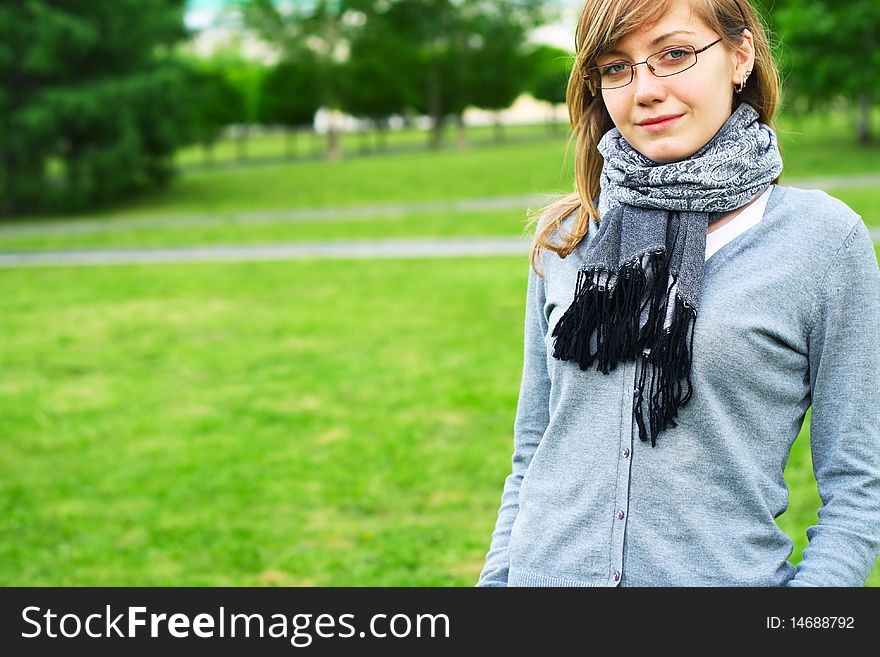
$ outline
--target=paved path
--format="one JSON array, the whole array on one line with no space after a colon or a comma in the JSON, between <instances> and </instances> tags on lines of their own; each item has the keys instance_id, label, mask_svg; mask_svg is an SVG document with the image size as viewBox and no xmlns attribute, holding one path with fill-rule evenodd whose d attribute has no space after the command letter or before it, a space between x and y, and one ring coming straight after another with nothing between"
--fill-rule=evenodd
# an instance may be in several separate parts
<instances>
[{"instance_id":1,"label":"paved path","mask_svg":"<svg viewBox=\"0 0 880 657\"><path fill-rule=\"evenodd\" d=\"M284 260L323 258L349 259L475 257L500 256L528 256L531 238L493 238L389 239L381 240L304 243L263 246L227 246L136 249L88 250L0 254L0 267L116 265L209 262ZM869 230L874 243L880 243L880 229L874 228Z\"/></svg>"},{"instance_id":2,"label":"paved path","mask_svg":"<svg viewBox=\"0 0 880 657\"><path fill-rule=\"evenodd\" d=\"M115 218L10 223L6 225L0 224L0 236L11 235L15 236L103 233L142 228L176 228L223 224L257 224L314 221L329 222L336 221L373 220L411 214L473 211L517 210L521 211L528 207L538 208L550 199L539 196L506 196L500 197L365 205L240 213L218 213L210 215L199 215Z\"/></svg>"},{"instance_id":3,"label":"paved path","mask_svg":"<svg viewBox=\"0 0 880 657\"><path fill-rule=\"evenodd\" d=\"M283 260L317 258L418 258L508 256L528 256L530 238L506 238L386 239L382 240L305 243L263 246L228 246L136 249L89 250L0 254L0 267L71 265L153 264L216 261L238 261Z\"/></svg>"},{"instance_id":4,"label":"paved path","mask_svg":"<svg viewBox=\"0 0 880 657\"><path fill-rule=\"evenodd\" d=\"M141 217L15 222L0 223L0 235L43 235L104 233L151 227L174 228L220 224L253 224L310 221L335 221L372 220L395 217L405 214L436 213L447 212L512 210L523 211L527 208L536 209L550 200L550 196L531 195L435 201L390 203L341 207L312 208L240 213L216 213L208 215ZM823 189L880 186L880 174L870 174L827 177L784 181L784 185L808 189Z\"/></svg>"}]
</instances>

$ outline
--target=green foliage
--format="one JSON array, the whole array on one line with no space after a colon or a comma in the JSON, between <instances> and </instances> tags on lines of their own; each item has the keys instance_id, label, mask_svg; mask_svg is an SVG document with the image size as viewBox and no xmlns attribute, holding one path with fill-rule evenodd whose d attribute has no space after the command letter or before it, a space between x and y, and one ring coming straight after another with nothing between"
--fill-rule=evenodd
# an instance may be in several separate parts
<instances>
[{"instance_id":1,"label":"green foliage","mask_svg":"<svg viewBox=\"0 0 880 657\"><path fill-rule=\"evenodd\" d=\"M247 24L294 62L306 52L312 61L318 84L309 88L322 106L342 109L350 114L379 120L394 113L406 114L408 110L431 116L436 128L449 116L461 114L468 105L497 110L508 106L526 86L530 61L523 52L529 30L544 20L547 0L521 0L515 3L499 0L322 0L283 7L268 0L242 0L243 13Z\"/></svg>"},{"instance_id":2,"label":"green foliage","mask_svg":"<svg viewBox=\"0 0 880 657\"><path fill-rule=\"evenodd\" d=\"M786 64L791 73L787 82L792 92L817 100L839 94L853 98L866 91L873 92L880 83L880 54L876 51L880 42L880 4L872 0L855 0L844 4L820 0L787 0L775 13L776 22L786 45Z\"/></svg>"},{"instance_id":3,"label":"green foliage","mask_svg":"<svg viewBox=\"0 0 880 657\"><path fill-rule=\"evenodd\" d=\"M401 56L410 46L401 32L397 31L382 14L365 15L364 27L352 34L347 63L338 70L343 79L341 86L341 108L350 115L378 119L402 112L416 94L419 66L413 66L413 59Z\"/></svg>"},{"instance_id":4,"label":"green foliage","mask_svg":"<svg viewBox=\"0 0 880 657\"><path fill-rule=\"evenodd\" d=\"M242 59L237 62L229 63L217 69L222 70L231 85L235 87L242 99L239 112L235 122L240 123L257 123L259 119L260 105L260 96L263 85L263 79L269 69L262 64Z\"/></svg>"},{"instance_id":5,"label":"green foliage","mask_svg":"<svg viewBox=\"0 0 880 657\"><path fill-rule=\"evenodd\" d=\"M226 75L222 71L193 69L189 72L188 89L189 130L188 135L189 139L209 148L216 141L223 127L240 120L245 114L243 92L231 83Z\"/></svg>"},{"instance_id":6,"label":"green foliage","mask_svg":"<svg viewBox=\"0 0 880 657\"><path fill-rule=\"evenodd\" d=\"M782 54L782 63L786 76L786 93L789 98L800 101L807 110L828 107L842 98L859 106L861 114L860 141L867 142L870 135L869 125L870 107L877 102L880 83L880 5L876 0L851 0L845 4L828 0L780 0L773 8L774 21L785 44Z\"/></svg>"},{"instance_id":7,"label":"green foliage","mask_svg":"<svg viewBox=\"0 0 880 657\"><path fill-rule=\"evenodd\" d=\"M208 57L199 57L190 53L179 55L189 72L187 92L188 123L187 136L189 142L199 142L207 152L211 152L222 128L231 124L253 124L261 121L263 86L269 67L244 57L241 52L241 38L236 38L222 48L216 50Z\"/></svg>"},{"instance_id":8,"label":"green foliage","mask_svg":"<svg viewBox=\"0 0 880 657\"><path fill-rule=\"evenodd\" d=\"M78 209L102 203L132 191L167 182L172 172L171 157L183 138L185 73L168 55L169 47L185 36L182 19L184 0L67 0L60 2L33 0L26 3L5 3L0 9L0 103L3 111L0 132L0 215L32 210ZM55 173L50 175L50 163L55 163Z\"/></svg>"},{"instance_id":9,"label":"green foliage","mask_svg":"<svg viewBox=\"0 0 880 657\"><path fill-rule=\"evenodd\" d=\"M436 124L441 123L447 115L462 113L466 105L466 67L468 63L464 58L466 36L459 16L449 0L422 1L418 0L400 0L387 11L387 20L394 32L400 36L401 45L395 57L401 68L401 78L415 92L409 103L411 109L420 114L431 116Z\"/></svg>"},{"instance_id":10,"label":"green foliage","mask_svg":"<svg viewBox=\"0 0 880 657\"><path fill-rule=\"evenodd\" d=\"M311 124L318 108L318 82L313 63L306 55L294 60L281 62L263 77L260 95L260 103L258 115L261 122L272 124L279 124L293 127Z\"/></svg>"},{"instance_id":11,"label":"green foliage","mask_svg":"<svg viewBox=\"0 0 880 657\"><path fill-rule=\"evenodd\" d=\"M450 0L398 0L386 13L397 34L405 35L409 48L400 50L397 61L410 61L403 66L404 73L414 71L419 75L411 86L418 92L412 109L432 116L437 121L450 114L459 114L469 105L490 109L500 109L508 106L524 88L529 70L523 49L529 30L541 22L544 2L540 0L525 0L516 4L498 0L464 0L455 3Z\"/></svg>"},{"instance_id":12,"label":"green foliage","mask_svg":"<svg viewBox=\"0 0 880 657\"><path fill-rule=\"evenodd\" d=\"M531 73L531 59L527 57L524 47L531 25L515 17L515 5L501 2L496 4L497 12L476 13L471 19L465 14L469 35L467 43L471 47L461 55L467 60L467 103L483 109L500 110L510 106L525 88Z\"/></svg>"},{"instance_id":13,"label":"green foliage","mask_svg":"<svg viewBox=\"0 0 880 657\"><path fill-rule=\"evenodd\" d=\"M340 47L346 43L349 30L341 19L346 7L345 0L316 0L306 3L294 3L283 6L270 0L241 0L242 15L246 25L257 32L261 38L281 52L283 61L293 62L307 60L313 68L316 98L306 101L332 108L339 107L339 93L340 77L337 72L337 65L341 63Z\"/></svg>"},{"instance_id":14,"label":"green foliage","mask_svg":"<svg viewBox=\"0 0 880 657\"><path fill-rule=\"evenodd\" d=\"M567 51L546 45L542 45L534 49L529 56L531 60L531 75L528 85L528 89L535 98L556 104L566 102L566 91L573 58Z\"/></svg>"}]
</instances>

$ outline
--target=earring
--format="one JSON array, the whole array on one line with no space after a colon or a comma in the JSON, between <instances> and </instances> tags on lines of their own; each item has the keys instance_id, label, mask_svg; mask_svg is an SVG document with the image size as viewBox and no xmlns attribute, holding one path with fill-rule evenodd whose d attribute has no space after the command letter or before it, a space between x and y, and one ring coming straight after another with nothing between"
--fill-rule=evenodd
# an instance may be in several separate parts
<instances>
[{"instance_id":1,"label":"earring","mask_svg":"<svg viewBox=\"0 0 880 657\"><path fill-rule=\"evenodd\" d=\"M735 89L736 93L740 93L744 90L745 84L747 79L751 73L751 69L747 71L739 84L738 88Z\"/></svg>"}]
</instances>

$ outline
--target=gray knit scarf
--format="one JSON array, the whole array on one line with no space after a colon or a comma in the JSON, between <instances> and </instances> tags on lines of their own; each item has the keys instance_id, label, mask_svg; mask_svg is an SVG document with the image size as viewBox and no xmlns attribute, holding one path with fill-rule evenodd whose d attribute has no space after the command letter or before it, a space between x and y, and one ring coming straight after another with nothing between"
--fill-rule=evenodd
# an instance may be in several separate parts
<instances>
[{"instance_id":1,"label":"gray knit scarf","mask_svg":"<svg viewBox=\"0 0 880 657\"><path fill-rule=\"evenodd\" d=\"M690 377L694 328L703 277L708 224L750 201L776 179L783 168L775 134L769 126L758 122L758 111L742 102L709 142L685 160L664 164L646 158L623 138L617 127L604 134L597 147L604 158L599 197L600 226L587 251L578 275L574 300L554 328L556 359L575 361L586 371L596 359L603 374L615 369L619 361L641 359L641 373L634 394L633 412L642 442L647 440L642 404L645 394L649 400L649 422L652 448L660 431L677 425L673 418L692 396ZM644 389L648 364L652 372L649 389ZM687 382L687 393L683 395L682 378Z\"/></svg>"}]
</instances>

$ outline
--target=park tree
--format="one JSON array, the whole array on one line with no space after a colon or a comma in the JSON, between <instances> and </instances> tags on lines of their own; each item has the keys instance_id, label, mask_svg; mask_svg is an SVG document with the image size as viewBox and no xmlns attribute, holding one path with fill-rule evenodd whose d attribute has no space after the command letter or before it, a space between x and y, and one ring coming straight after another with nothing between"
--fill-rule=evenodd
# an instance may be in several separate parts
<instances>
[{"instance_id":1,"label":"park tree","mask_svg":"<svg viewBox=\"0 0 880 657\"><path fill-rule=\"evenodd\" d=\"M343 20L343 15L348 9L347 0L313 0L309 2L277 3L272 0L241 0L242 14L246 25L255 31L261 38L281 51L283 60L294 61L305 58L310 61L315 75L318 105L331 111L340 109L341 85L344 79L341 72L348 44L347 35L348 29ZM339 129L331 120L326 151L327 159L335 159L341 156Z\"/></svg>"},{"instance_id":2,"label":"park tree","mask_svg":"<svg viewBox=\"0 0 880 657\"><path fill-rule=\"evenodd\" d=\"M344 78L341 88L341 109L350 115L370 121L381 141L389 117L394 114L403 114L415 95L411 84L416 75L403 75L400 53L411 47L393 27L382 10L383 4L374 0L349 0L345 19L353 29L350 33L348 57L341 72Z\"/></svg>"},{"instance_id":3,"label":"park tree","mask_svg":"<svg viewBox=\"0 0 880 657\"><path fill-rule=\"evenodd\" d=\"M224 79L223 86L228 88L229 95L236 97L225 113L227 124L234 126L237 158L240 162L248 159L248 140L251 126L260 122L261 98L263 79L269 68L264 62L245 55L245 34L239 33L234 35L223 44L214 46L209 56L190 55L190 59L193 66L198 69L221 75Z\"/></svg>"},{"instance_id":4,"label":"park tree","mask_svg":"<svg viewBox=\"0 0 880 657\"><path fill-rule=\"evenodd\" d=\"M467 39L468 49L462 54L467 62L466 75L468 86L468 104L479 108L498 112L510 106L526 88L533 71L527 43L528 32L542 19L540 11L541 3L526 4L500 2L489 4L476 0L470 0L461 7L468 35ZM499 119L495 125L496 140L503 138L502 126Z\"/></svg>"},{"instance_id":5,"label":"park tree","mask_svg":"<svg viewBox=\"0 0 880 657\"><path fill-rule=\"evenodd\" d=\"M568 82L573 63L573 56L565 50L541 44L529 53L531 74L526 87L534 98L556 105L565 102ZM555 112L552 112L550 120L551 129L554 133L558 130L558 124Z\"/></svg>"},{"instance_id":6,"label":"park tree","mask_svg":"<svg viewBox=\"0 0 880 657\"><path fill-rule=\"evenodd\" d=\"M527 62L524 58L526 36L530 30L546 20L546 0L518 0L512 3L501 0L399 0L390 3L387 14L395 30L406 37L407 47L400 50L397 58L401 65L401 74L413 76L408 86L416 90L413 109L432 118L430 145L433 149L440 145L444 126L449 117L456 117L461 123L461 116L467 106L472 105L487 109L499 109L509 106L523 89L527 76Z\"/></svg>"},{"instance_id":7,"label":"park tree","mask_svg":"<svg viewBox=\"0 0 880 657\"><path fill-rule=\"evenodd\" d=\"M400 65L401 82L413 91L409 104L415 112L431 117L429 148L437 148L441 145L445 124L448 118L462 113L467 105L466 59L467 35L462 17L454 0L398 0L389 4L386 11L387 19L391 27L402 39L396 58Z\"/></svg>"},{"instance_id":8,"label":"park tree","mask_svg":"<svg viewBox=\"0 0 880 657\"><path fill-rule=\"evenodd\" d=\"M257 31L264 40L282 49L289 60L304 50L310 51L319 83L319 103L328 109L338 109L379 122L390 114L411 110L431 117L430 147L439 147L445 122L451 117L459 118L468 104L495 110L508 106L524 88L528 60L523 56L528 31L545 20L547 0L316 0L306 3L277 3L272 0L242 0L246 24ZM332 128L328 138L328 153L332 155L338 140Z\"/></svg>"},{"instance_id":9,"label":"park tree","mask_svg":"<svg viewBox=\"0 0 880 657\"><path fill-rule=\"evenodd\" d=\"M842 98L857 109L857 135L859 143L866 144L872 140L871 119L871 108L877 103L880 86L880 3L875 0L853 0L843 3L827 0L779 0L772 9L773 21L784 44L781 54L781 61L785 74L787 98L802 100L808 108L825 108Z\"/></svg>"},{"instance_id":10,"label":"park tree","mask_svg":"<svg viewBox=\"0 0 880 657\"><path fill-rule=\"evenodd\" d=\"M259 118L262 123L284 126L288 131L287 148L287 157L292 157L294 149L295 129L301 126L313 124L315 114L319 108L318 102L319 94L319 81L310 57L305 52L298 59L282 61L273 68L264 76L260 95Z\"/></svg>"},{"instance_id":11,"label":"park tree","mask_svg":"<svg viewBox=\"0 0 880 657\"><path fill-rule=\"evenodd\" d=\"M30 211L83 209L147 187L167 183L173 172L172 156L184 136L185 73L172 57L173 46L187 35L183 22L184 0L32 0L0 3L0 213L7 215Z\"/></svg>"},{"instance_id":12,"label":"park tree","mask_svg":"<svg viewBox=\"0 0 880 657\"><path fill-rule=\"evenodd\" d=\"M202 65L190 64L187 80L188 141L198 143L203 149L207 162L212 161L212 150L224 127L240 120L245 111L244 97L240 89L230 82L224 72Z\"/></svg>"}]
</instances>

